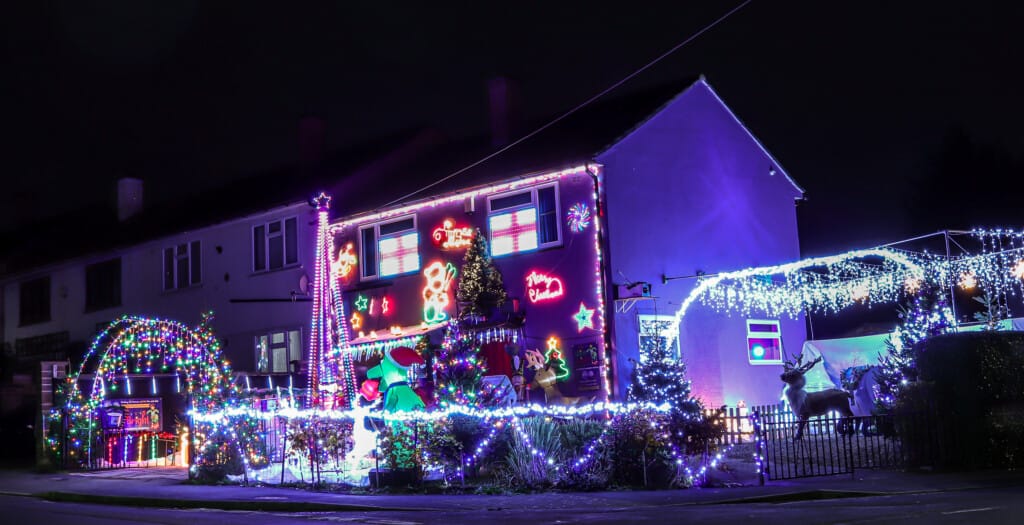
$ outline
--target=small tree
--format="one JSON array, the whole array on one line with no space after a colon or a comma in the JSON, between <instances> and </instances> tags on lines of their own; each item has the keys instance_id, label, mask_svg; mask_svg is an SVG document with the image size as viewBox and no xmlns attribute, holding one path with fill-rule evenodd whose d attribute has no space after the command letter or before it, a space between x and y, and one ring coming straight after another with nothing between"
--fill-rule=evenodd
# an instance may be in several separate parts
<instances>
[{"instance_id":1,"label":"small tree","mask_svg":"<svg viewBox=\"0 0 1024 525\"><path fill-rule=\"evenodd\" d=\"M507 295L500 272L494 265L489 251L486 239L478 227L474 232L473 241L467 250L461 270L461 277L458 284L457 298L461 306L460 317L464 318L471 315L483 316L506 301Z\"/></svg>"},{"instance_id":2,"label":"small tree","mask_svg":"<svg viewBox=\"0 0 1024 525\"><path fill-rule=\"evenodd\" d=\"M887 351L879 357L879 368L875 374L880 393L876 399L877 409L884 411L891 410L904 387L917 379L917 369L915 347L918 343L930 337L951 331L955 324L955 320L944 296L939 290L920 293L913 298L911 304L898 307L898 316L900 320L897 327L885 342Z\"/></svg>"},{"instance_id":3,"label":"small tree","mask_svg":"<svg viewBox=\"0 0 1024 525\"><path fill-rule=\"evenodd\" d=\"M479 353L479 345L471 335L462 332L457 323L450 323L441 346L436 355L435 369L437 384L436 396L442 406L454 403L462 405L476 404L478 392L480 391L483 376L486 371L486 363Z\"/></svg>"},{"instance_id":4,"label":"small tree","mask_svg":"<svg viewBox=\"0 0 1024 525\"><path fill-rule=\"evenodd\" d=\"M691 395L691 383L687 378L685 364L670 351L663 333L670 326L670 322L656 321L642 328L640 359L635 363L628 392L629 400L637 402L668 403L670 407L668 422L673 444L681 448L704 448L704 444L712 442L721 431L720 426L704 416L702 403Z\"/></svg>"}]
</instances>

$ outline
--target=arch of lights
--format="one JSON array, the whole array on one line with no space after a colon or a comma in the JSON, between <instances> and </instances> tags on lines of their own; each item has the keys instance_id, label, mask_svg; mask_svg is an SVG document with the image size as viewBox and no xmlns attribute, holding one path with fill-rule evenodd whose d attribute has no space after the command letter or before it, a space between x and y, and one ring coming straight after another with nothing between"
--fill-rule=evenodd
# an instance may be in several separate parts
<instances>
[{"instance_id":1,"label":"arch of lights","mask_svg":"<svg viewBox=\"0 0 1024 525\"><path fill-rule=\"evenodd\" d=\"M109 390L123 388L126 393L131 394L131 379L138 374L174 374L177 392L190 394L195 405L210 408L218 407L231 392L232 386L229 364L222 360L219 343L210 330L211 314L204 314L202 322L193 328L176 321L126 315L114 321L96 336L77 371L69 378L70 388L67 405L70 412L79 416L86 416L103 402ZM93 362L95 367L88 395L80 387L80 379Z\"/></svg>"},{"instance_id":2,"label":"arch of lights","mask_svg":"<svg viewBox=\"0 0 1024 525\"><path fill-rule=\"evenodd\" d=\"M788 315L794 318L805 311L833 313L854 304L865 304L894 301L905 291L913 291L934 272L926 261L907 252L886 248L874 248L851 251L843 254L813 258L782 264L721 273L701 278L674 315L671 346L679 336L679 327L690 306L697 301L718 311L745 313L758 311L770 316ZM881 259L879 265L867 261L871 259Z\"/></svg>"}]
</instances>

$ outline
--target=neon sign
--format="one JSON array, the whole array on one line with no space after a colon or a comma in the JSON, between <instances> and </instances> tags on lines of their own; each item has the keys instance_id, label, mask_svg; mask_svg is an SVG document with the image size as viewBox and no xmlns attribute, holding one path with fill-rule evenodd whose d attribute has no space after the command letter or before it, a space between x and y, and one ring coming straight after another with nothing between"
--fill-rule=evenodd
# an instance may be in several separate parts
<instances>
[{"instance_id":1,"label":"neon sign","mask_svg":"<svg viewBox=\"0 0 1024 525\"><path fill-rule=\"evenodd\" d=\"M424 301L424 321L428 324L434 324L445 321L449 316L445 311L450 302L448 294L448 289L452 280L458 274L454 264L437 261L428 266L423 272L426 279L426 284L422 293Z\"/></svg>"},{"instance_id":2,"label":"neon sign","mask_svg":"<svg viewBox=\"0 0 1024 525\"><path fill-rule=\"evenodd\" d=\"M353 330L358 330L362 327L363 323L363 319L362 315L357 312L354 312L351 317L350 321Z\"/></svg>"},{"instance_id":3,"label":"neon sign","mask_svg":"<svg viewBox=\"0 0 1024 525\"><path fill-rule=\"evenodd\" d=\"M528 297L531 302L535 303L557 298L563 296L565 292L562 282L560 278L534 271L526 277L526 288Z\"/></svg>"},{"instance_id":4,"label":"neon sign","mask_svg":"<svg viewBox=\"0 0 1024 525\"><path fill-rule=\"evenodd\" d=\"M349 242L343 249L339 251L338 256L333 260L334 271L338 278L347 280L353 273L354 269L357 264L357 258L354 252L353 243Z\"/></svg>"},{"instance_id":5,"label":"neon sign","mask_svg":"<svg viewBox=\"0 0 1024 525\"><path fill-rule=\"evenodd\" d=\"M434 230L432 236L434 244L442 249L449 250L453 250L465 248L471 244L474 234L473 228L469 227L456 227L454 221L450 219L445 219L442 225Z\"/></svg>"},{"instance_id":6,"label":"neon sign","mask_svg":"<svg viewBox=\"0 0 1024 525\"><path fill-rule=\"evenodd\" d=\"M383 296L381 303L381 310L382 314L386 316L390 315L391 307L392 309L393 301L387 296Z\"/></svg>"},{"instance_id":7,"label":"neon sign","mask_svg":"<svg viewBox=\"0 0 1024 525\"><path fill-rule=\"evenodd\" d=\"M355 308L359 311L367 311L369 304L369 299L363 295L359 295L354 302Z\"/></svg>"}]
</instances>

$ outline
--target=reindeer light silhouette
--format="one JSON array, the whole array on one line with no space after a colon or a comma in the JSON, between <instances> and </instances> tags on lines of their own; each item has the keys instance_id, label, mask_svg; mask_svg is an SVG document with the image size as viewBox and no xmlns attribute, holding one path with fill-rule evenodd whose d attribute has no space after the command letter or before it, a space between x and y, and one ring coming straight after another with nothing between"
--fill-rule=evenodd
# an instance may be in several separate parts
<instances>
[{"instance_id":1,"label":"reindeer light silhouette","mask_svg":"<svg viewBox=\"0 0 1024 525\"><path fill-rule=\"evenodd\" d=\"M853 396L849 392L834 388L821 391L808 393L803 389L806 384L805 373L822 360L821 356L807 364L801 364L803 355L799 354L795 362L785 362L784 371L780 376L781 380L787 384L785 395L794 413L799 419L798 428L793 440L801 439L808 420L813 417L822 415L834 410L840 413L843 417L848 418L854 416L849 403ZM841 430L838 424L836 430Z\"/></svg>"}]
</instances>

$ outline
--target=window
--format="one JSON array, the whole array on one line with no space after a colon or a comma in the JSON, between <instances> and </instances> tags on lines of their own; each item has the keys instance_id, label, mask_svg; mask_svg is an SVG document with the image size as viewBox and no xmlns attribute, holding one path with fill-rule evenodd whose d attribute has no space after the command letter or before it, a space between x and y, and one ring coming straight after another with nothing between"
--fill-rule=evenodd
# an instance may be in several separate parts
<instances>
[{"instance_id":1,"label":"window","mask_svg":"<svg viewBox=\"0 0 1024 525\"><path fill-rule=\"evenodd\" d=\"M257 370L262 373L287 373L291 372L290 362L302 360L301 330L296 329L286 331L274 332L256 337Z\"/></svg>"},{"instance_id":2,"label":"window","mask_svg":"<svg viewBox=\"0 0 1024 525\"><path fill-rule=\"evenodd\" d=\"M201 265L201 241L193 241L189 243L185 243L164 249L164 281L163 286L164 290L182 289L194 285L200 284L202 276Z\"/></svg>"},{"instance_id":3,"label":"window","mask_svg":"<svg viewBox=\"0 0 1024 525\"><path fill-rule=\"evenodd\" d=\"M21 283L19 287L19 321L21 326L46 322L51 319L50 306L51 283L49 275Z\"/></svg>"},{"instance_id":4,"label":"window","mask_svg":"<svg viewBox=\"0 0 1024 525\"><path fill-rule=\"evenodd\" d=\"M747 320L747 345L748 363L755 365L777 365L783 363L782 354L782 342L779 320Z\"/></svg>"},{"instance_id":5,"label":"window","mask_svg":"<svg viewBox=\"0 0 1024 525\"><path fill-rule=\"evenodd\" d=\"M529 251L558 244L560 240L560 225L558 209L558 195L555 185L546 185L511 194L505 194L488 198L489 209L488 222L492 257Z\"/></svg>"},{"instance_id":6,"label":"window","mask_svg":"<svg viewBox=\"0 0 1024 525\"><path fill-rule=\"evenodd\" d=\"M660 347L668 348L670 356L679 359L678 340L674 316L666 315L638 315L639 325L639 346L641 358L652 349ZM669 341L672 341L672 346L668 347Z\"/></svg>"},{"instance_id":7,"label":"window","mask_svg":"<svg viewBox=\"0 0 1024 525\"><path fill-rule=\"evenodd\" d=\"M298 263L298 249L297 218L293 217L254 226L253 231L253 270L257 272L281 269Z\"/></svg>"},{"instance_id":8,"label":"window","mask_svg":"<svg viewBox=\"0 0 1024 525\"><path fill-rule=\"evenodd\" d=\"M85 311L89 312L114 307L121 305L121 258L116 258L110 260L86 266L85 272L86 284Z\"/></svg>"},{"instance_id":9,"label":"window","mask_svg":"<svg viewBox=\"0 0 1024 525\"><path fill-rule=\"evenodd\" d=\"M418 271L420 267L420 258L418 250L419 235L416 229L416 216L408 216L403 218L361 227L359 237L362 260L361 275L363 279L383 278Z\"/></svg>"}]
</instances>

